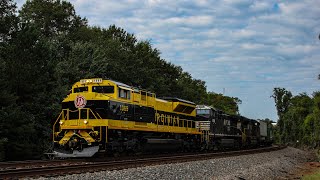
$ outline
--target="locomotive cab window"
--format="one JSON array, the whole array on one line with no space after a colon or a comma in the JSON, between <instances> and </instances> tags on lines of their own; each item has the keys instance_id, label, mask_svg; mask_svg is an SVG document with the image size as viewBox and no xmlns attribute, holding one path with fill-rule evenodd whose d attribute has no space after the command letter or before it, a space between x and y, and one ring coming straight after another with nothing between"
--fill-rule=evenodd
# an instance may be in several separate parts
<instances>
[{"instance_id":1,"label":"locomotive cab window","mask_svg":"<svg viewBox=\"0 0 320 180\"><path fill-rule=\"evenodd\" d=\"M129 99L130 99L130 95L131 91L125 89L119 88L119 94L118 94L120 98Z\"/></svg>"},{"instance_id":2,"label":"locomotive cab window","mask_svg":"<svg viewBox=\"0 0 320 180\"><path fill-rule=\"evenodd\" d=\"M200 115L210 115L210 109L197 109L197 114Z\"/></svg>"},{"instance_id":3,"label":"locomotive cab window","mask_svg":"<svg viewBox=\"0 0 320 180\"><path fill-rule=\"evenodd\" d=\"M92 88L92 92L103 93L114 93L114 86L93 86Z\"/></svg>"},{"instance_id":4,"label":"locomotive cab window","mask_svg":"<svg viewBox=\"0 0 320 180\"><path fill-rule=\"evenodd\" d=\"M88 87L86 86L84 87L78 87L73 89L73 93L86 92L88 91Z\"/></svg>"}]
</instances>

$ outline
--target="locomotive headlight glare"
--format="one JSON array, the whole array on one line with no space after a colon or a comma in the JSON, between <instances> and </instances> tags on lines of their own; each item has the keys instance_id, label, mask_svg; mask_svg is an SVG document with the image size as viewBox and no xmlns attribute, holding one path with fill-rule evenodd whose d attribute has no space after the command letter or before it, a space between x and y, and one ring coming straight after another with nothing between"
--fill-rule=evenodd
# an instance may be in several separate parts
<instances>
[{"instance_id":1,"label":"locomotive headlight glare","mask_svg":"<svg viewBox=\"0 0 320 180\"><path fill-rule=\"evenodd\" d=\"M84 120L84 123L87 124L89 122L86 120Z\"/></svg>"}]
</instances>

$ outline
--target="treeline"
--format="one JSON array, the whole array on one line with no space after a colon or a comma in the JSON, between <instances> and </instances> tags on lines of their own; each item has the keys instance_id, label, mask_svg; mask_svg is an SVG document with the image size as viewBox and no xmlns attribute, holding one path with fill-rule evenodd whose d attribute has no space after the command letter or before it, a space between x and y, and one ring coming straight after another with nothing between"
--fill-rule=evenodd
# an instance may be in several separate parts
<instances>
[{"instance_id":1,"label":"treeline","mask_svg":"<svg viewBox=\"0 0 320 180\"><path fill-rule=\"evenodd\" d=\"M274 88L272 97L274 98L279 119L276 126L275 130L275 134L276 142L284 144L286 143L291 145L304 146L315 148L320 146L320 91L314 92L311 97L305 93L301 93L295 96L292 95L292 93L284 88Z\"/></svg>"},{"instance_id":2,"label":"treeline","mask_svg":"<svg viewBox=\"0 0 320 180\"><path fill-rule=\"evenodd\" d=\"M60 103L66 95L72 84L81 79L95 77L108 78L157 93L157 97L166 96L178 97L199 103L212 105L231 114L238 114L238 103L242 102L237 98L229 97L211 92L207 92L205 82L199 79L195 79L181 68L161 58L159 50L153 47L149 41L139 40L134 35L127 32L123 29L112 25L108 28L93 27L89 26L86 19L77 15L72 4L66 1L54 0L34 0L28 1L23 5L21 10L17 11L16 4L11 0L1 0L0 5L0 78L1 83L0 94L0 160L17 160L39 158L45 151L51 147L50 139L52 122L56 119L61 108Z\"/></svg>"}]
</instances>

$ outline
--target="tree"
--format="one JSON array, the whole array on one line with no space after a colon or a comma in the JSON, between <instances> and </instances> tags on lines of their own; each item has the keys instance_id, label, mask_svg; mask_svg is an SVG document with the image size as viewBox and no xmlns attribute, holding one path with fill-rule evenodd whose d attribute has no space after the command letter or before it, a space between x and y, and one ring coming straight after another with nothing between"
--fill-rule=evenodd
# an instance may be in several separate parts
<instances>
[{"instance_id":1,"label":"tree","mask_svg":"<svg viewBox=\"0 0 320 180\"><path fill-rule=\"evenodd\" d=\"M10 1L1 1L1 17L0 21L1 25L1 41L5 41L1 45L0 53L1 57L1 72L0 77L3 87L0 91L0 98L1 102L0 117L1 136L0 143L0 159L19 159L35 157L35 153L38 154L50 143L49 137L51 137L51 126L50 121L55 117L59 110L61 100L63 96L55 87L57 81L55 75L54 71L57 64L64 56L68 55L69 45L72 41L73 34L76 34L79 28L86 26L86 20L81 18L75 14L73 6L69 2L48 0L35 0L31 1L27 1L20 12L19 18L15 17L15 4Z\"/></svg>"},{"instance_id":2,"label":"tree","mask_svg":"<svg viewBox=\"0 0 320 180\"><path fill-rule=\"evenodd\" d=\"M277 87L278 88L274 88L272 97L274 98L275 104L279 118L287 111L289 106L291 97L292 97L292 93L291 92L286 90L285 88L281 88Z\"/></svg>"},{"instance_id":3,"label":"tree","mask_svg":"<svg viewBox=\"0 0 320 180\"><path fill-rule=\"evenodd\" d=\"M295 96L291 98L290 106L288 111L286 114L286 121L290 123L287 124L291 124L291 128L289 125L286 127L290 127L291 130L289 131L288 132L290 138L289 139L292 143L296 143L297 141L301 142L303 138L304 134L303 133L303 126L304 120L312 111L313 101L311 97L310 97L305 93L299 93L301 94Z\"/></svg>"},{"instance_id":4,"label":"tree","mask_svg":"<svg viewBox=\"0 0 320 180\"><path fill-rule=\"evenodd\" d=\"M0 90L0 109L3 107L8 106L15 102L16 98L9 90L9 84L8 79L10 79L10 75L9 77L7 73L7 62L5 61L6 57L6 53L7 55L10 48L8 44L12 36L16 29L17 18L15 14L16 10L16 4L11 0L1 0L0 3L0 83L1 81L3 87Z\"/></svg>"},{"instance_id":5,"label":"tree","mask_svg":"<svg viewBox=\"0 0 320 180\"><path fill-rule=\"evenodd\" d=\"M0 3L0 42L6 42L7 39L10 39L12 34L16 29L17 18L15 14L16 12L16 4L11 0L1 0ZM1 49L1 45L0 47Z\"/></svg>"},{"instance_id":6,"label":"tree","mask_svg":"<svg viewBox=\"0 0 320 180\"><path fill-rule=\"evenodd\" d=\"M278 121L279 129L281 137L280 138L281 142L283 142L285 140L286 136L285 130L286 126L285 122L283 118L284 113L286 113L290 104L290 100L292 96L292 93L284 88L282 88L276 87L278 88L274 88L272 97L274 98L276 108L279 119Z\"/></svg>"},{"instance_id":7,"label":"tree","mask_svg":"<svg viewBox=\"0 0 320 180\"><path fill-rule=\"evenodd\" d=\"M48 102L46 98L47 94L50 94L50 89L46 87L50 84L48 76L50 71L48 67L50 64L49 57L51 52L48 48L47 40L41 38L39 31L33 27L30 27L26 25L16 32L16 37L12 38L8 44L5 56L5 74L11 79L8 83L8 93L3 97L7 97L11 92L16 97L13 103L2 109L1 113L1 117L3 120L0 124L6 129L1 132L1 137L7 137L6 150L6 159L13 160L18 160L34 158L34 154L40 154L42 142L48 136L47 133L50 133L50 126L46 122L45 109L48 105Z\"/></svg>"},{"instance_id":8,"label":"tree","mask_svg":"<svg viewBox=\"0 0 320 180\"><path fill-rule=\"evenodd\" d=\"M8 157L6 152L8 148L7 146L9 142L9 134L5 132L8 129L5 129L5 122L9 120L3 115L4 113L14 105L17 98L10 90L10 80L9 82L10 77L7 73L8 67L8 62L5 61L6 54L8 53L8 49L10 49L9 43L15 33L17 20L15 13L16 11L16 7L15 3L11 0L2 0L0 3L0 80L2 87L0 90L0 148L0 161L4 160Z\"/></svg>"},{"instance_id":9,"label":"tree","mask_svg":"<svg viewBox=\"0 0 320 180\"><path fill-rule=\"evenodd\" d=\"M207 97L207 101L206 99L205 103L230 114L238 115L239 113L239 109L238 104L241 104L242 102L239 98L235 97L230 97L219 94L212 92L208 92Z\"/></svg>"},{"instance_id":10,"label":"tree","mask_svg":"<svg viewBox=\"0 0 320 180\"><path fill-rule=\"evenodd\" d=\"M304 143L315 148L315 147L319 147L320 143L320 92L318 91L313 93L313 99L312 112L305 118L304 123Z\"/></svg>"},{"instance_id":11,"label":"tree","mask_svg":"<svg viewBox=\"0 0 320 180\"><path fill-rule=\"evenodd\" d=\"M294 96L288 91L283 88L275 88L274 92L275 102L278 102L278 111L279 119L277 125L278 128L276 132L277 137L281 143L288 143L297 145L297 144L301 145L302 144L313 147L316 147L320 145L320 109L319 111L320 103L320 92L314 92L312 98L305 93L301 93L295 96Z\"/></svg>"},{"instance_id":12,"label":"tree","mask_svg":"<svg viewBox=\"0 0 320 180\"><path fill-rule=\"evenodd\" d=\"M76 15L75 10L73 6L70 2L57 0L33 0L31 1L27 1L22 7L21 11L19 12L20 22L34 25L37 29L41 30L41 33L47 37L48 37L65 33L65 34L69 34L73 33L77 31L83 26L87 26L87 20L80 17L80 16Z\"/></svg>"}]
</instances>

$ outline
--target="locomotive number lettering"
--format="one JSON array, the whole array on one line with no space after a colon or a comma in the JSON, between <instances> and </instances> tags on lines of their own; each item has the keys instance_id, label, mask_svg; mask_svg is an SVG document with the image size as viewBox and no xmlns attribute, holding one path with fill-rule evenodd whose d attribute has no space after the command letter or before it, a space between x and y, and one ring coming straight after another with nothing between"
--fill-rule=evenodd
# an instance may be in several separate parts
<instances>
[{"instance_id":1,"label":"locomotive number lettering","mask_svg":"<svg viewBox=\"0 0 320 180\"><path fill-rule=\"evenodd\" d=\"M162 124L167 125L167 124L175 126L178 126L179 124L179 120L180 120L178 116L172 116L172 115L156 113L155 115L155 119L157 123L161 125Z\"/></svg>"}]
</instances>

